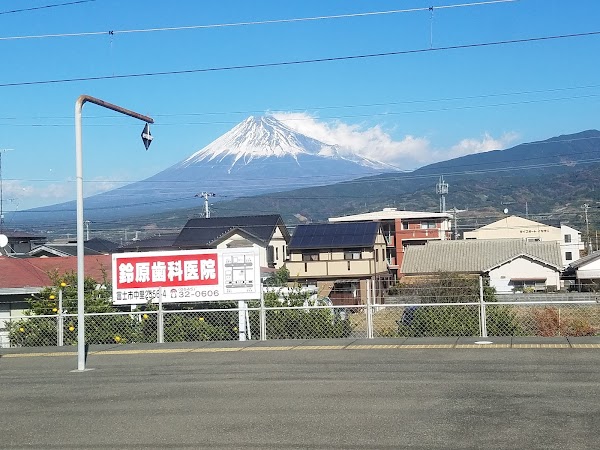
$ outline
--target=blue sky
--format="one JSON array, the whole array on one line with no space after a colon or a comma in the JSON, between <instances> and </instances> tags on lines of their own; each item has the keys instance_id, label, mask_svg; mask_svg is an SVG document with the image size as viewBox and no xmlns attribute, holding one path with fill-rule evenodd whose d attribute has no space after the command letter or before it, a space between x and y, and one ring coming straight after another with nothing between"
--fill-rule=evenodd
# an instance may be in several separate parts
<instances>
[{"instance_id":1,"label":"blue sky","mask_svg":"<svg viewBox=\"0 0 600 450\"><path fill-rule=\"evenodd\" d=\"M446 0L410 1L391 0L213 1L96 0L19 12L11 10L57 5L70 0L5 0L0 3L0 149L11 149L2 154L4 210L20 210L75 198L74 102L80 94L88 94L154 117L154 142L147 153L139 139L143 124L87 103L83 117L85 195L148 177L188 157L250 115L274 114L294 128L320 139L410 169L435 161L598 127L600 84L598 80L600 35L444 50L440 48L600 31L600 3L596 0L523 0L494 3ZM296 65L84 81L18 85L11 84L120 75L180 71L417 50L399 55ZM433 5L435 9L317 20L180 30L121 33L128 30L254 22L426 8ZM103 32L99 35L48 37L40 35Z\"/></svg>"}]
</instances>

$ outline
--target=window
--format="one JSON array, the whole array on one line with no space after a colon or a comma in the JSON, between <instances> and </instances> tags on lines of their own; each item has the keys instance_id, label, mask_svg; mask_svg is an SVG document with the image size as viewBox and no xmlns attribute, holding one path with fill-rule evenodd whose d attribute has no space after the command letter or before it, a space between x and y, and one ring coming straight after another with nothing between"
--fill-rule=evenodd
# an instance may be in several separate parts
<instances>
[{"instance_id":1,"label":"window","mask_svg":"<svg viewBox=\"0 0 600 450\"><path fill-rule=\"evenodd\" d=\"M360 250L356 250L355 249L351 250L345 250L344 253L344 259L347 260L353 260L361 259L362 255Z\"/></svg>"},{"instance_id":2,"label":"window","mask_svg":"<svg viewBox=\"0 0 600 450\"><path fill-rule=\"evenodd\" d=\"M302 261L319 261L319 253L317 252L312 251L310 252L303 252L302 255Z\"/></svg>"},{"instance_id":3,"label":"window","mask_svg":"<svg viewBox=\"0 0 600 450\"><path fill-rule=\"evenodd\" d=\"M379 249L375 249L375 261L378 262L379 260Z\"/></svg>"},{"instance_id":4,"label":"window","mask_svg":"<svg viewBox=\"0 0 600 450\"><path fill-rule=\"evenodd\" d=\"M570 243L572 242L571 237L571 235L569 234L565 234L564 237L564 242L566 243Z\"/></svg>"},{"instance_id":5,"label":"window","mask_svg":"<svg viewBox=\"0 0 600 450\"><path fill-rule=\"evenodd\" d=\"M277 246L275 249L275 260L279 260L279 249Z\"/></svg>"},{"instance_id":6,"label":"window","mask_svg":"<svg viewBox=\"0 0 600 450\"><path fill-rule=\"evenodd\" d=\"M565 258L567 261L571 261L573 259L572 256L572 252L566 252L565 254Z\"/></svg>"},{"instance_id":7,"label":"window","mask_svg":"<svg viewBox=\"0 0 600 450\"><path fill-rule=\"evenodd\" d=\"M434 229L437 227L435 221L421 221L420 225L421 229Z\"/></svg>"}]
</instances>

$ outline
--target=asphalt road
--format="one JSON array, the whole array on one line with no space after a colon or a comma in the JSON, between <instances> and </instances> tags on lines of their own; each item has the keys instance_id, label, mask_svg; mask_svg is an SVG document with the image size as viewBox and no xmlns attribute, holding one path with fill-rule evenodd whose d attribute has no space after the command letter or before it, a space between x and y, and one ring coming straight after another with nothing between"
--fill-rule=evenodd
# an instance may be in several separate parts
<instances>
[{"instance_id":1,"label":"asphalt road","mask_svg":"<svg viewBox=\"0 0 600 450\"><path fill-rule=\"evenodd\" d=\"M600 448L600 351L596 349L512 349L360 348L300 349L285 348L241 349L234 346L214 351L195 352L193 347L147 347L139 351L89 354L87 372L71 372L76 366L76 356L50 356L0 357L0 448L121 449L297 449L593 449Z\"/></svg>"}]
</instances>

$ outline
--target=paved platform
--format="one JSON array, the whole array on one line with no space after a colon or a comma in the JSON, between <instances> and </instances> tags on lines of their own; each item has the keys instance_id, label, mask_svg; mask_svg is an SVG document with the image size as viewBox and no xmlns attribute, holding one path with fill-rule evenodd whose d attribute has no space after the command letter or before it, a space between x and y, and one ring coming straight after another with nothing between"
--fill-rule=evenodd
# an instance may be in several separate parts
<instances>
[{"instance_id":1,"label":"paved platform","mask_svg":"<svg viewBox=\"0 0 600 450\"><path fill-rule=\"evenodd\" d=\"M89 355L106 355L156 353L180 353L193 352L200 353L275 351L333 350L398 349L403 350L426 349L558 349L600 349L600 336L592 337L554 337L550 338L528 337L484 337L430 338L387 338L365 339L338 339L246 341L188 342L179 343L92 345L89 350ZM65 347L32 347L0 349L0 357L74 356L78 350L72 346Z\"/></svg>"},{"instance_id":2,"label":"paved platform","mask_svg":"<svg viewBox=\"0 0 600 450\"><path fill-rule=\"evenodd\" d=\"M477 344L470 339L432 340L361 340L204 343L91 346L87 362L88 371L78 373L74 348L24 349L2 350L0 360L2 428L0 449L202 449L381 449L567 449L574 450L599 448L600 410L600 352L594 339L526 342L503 338L492 344ZM594 345L593 350L574 345Z\"/></svg>"}]
</instances>

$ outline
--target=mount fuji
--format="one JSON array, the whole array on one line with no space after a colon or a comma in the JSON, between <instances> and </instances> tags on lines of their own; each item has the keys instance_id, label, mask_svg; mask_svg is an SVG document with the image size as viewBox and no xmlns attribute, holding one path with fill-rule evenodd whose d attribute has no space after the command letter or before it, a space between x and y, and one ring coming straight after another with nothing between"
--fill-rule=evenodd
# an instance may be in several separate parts
<instances>
[{"instance_id":1,"label":"mount fuji","mask_svg":"<svg viewBox=\"0 0 600 450\"><path fill-rule=\"evenodd\" d=\"M211 143L182 161L144 180L86 198L85 203L86 220L104 220L154 212L163 212L178 208L195 207L200 211L202 206L197 197L200 192L211 192L215 194L215 201L290 190L305 187L331 184L386 172L394 172L399 169L388 164L345 151L338 145L323 142L295 131L274 117L268 116L257 117L251 116ZM28 212L36 212L29 217L51 224L54 214L63 224L71 214L75 217L76 205L74 201L21 212L15 222L28 221Z\"/></svg>"}]
</instances>

